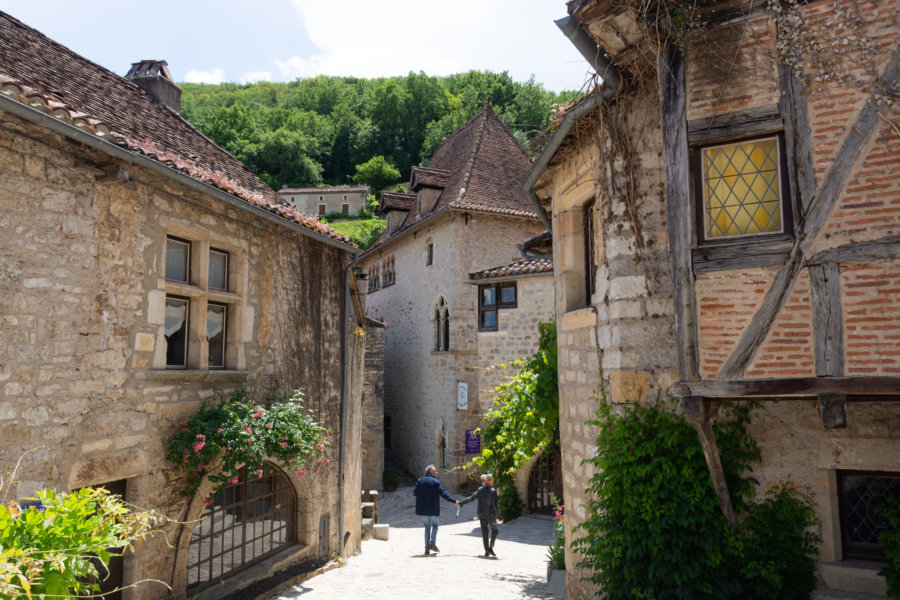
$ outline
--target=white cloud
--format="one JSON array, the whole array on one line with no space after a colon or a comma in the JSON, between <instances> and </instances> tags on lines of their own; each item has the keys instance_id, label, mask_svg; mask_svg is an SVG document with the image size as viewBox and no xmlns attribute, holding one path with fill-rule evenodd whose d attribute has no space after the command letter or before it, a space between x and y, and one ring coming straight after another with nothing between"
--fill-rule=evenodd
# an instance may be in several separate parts
<instances>
[{"instance_id":1,"label":"white cloud","mask_svg":"<svg viewBox=\"0 0 900 600\"><path fill-rule=\"evenodd\" d=\"M537 81L552 89L577 88L584 83L587 64L553 23L554 18L565 17L565 3L561 0L455 0L451 2L423 2L419 0L329 0L292 0L293 5L303 16L308 36L318 50L311 56L297 56L277 63L278 71L287 79L323 74L368 77L399 75L422 70L431 75L443 75L472 69L510 72L513 79L524 80L534 73Z\"/></svg>"},{"instance_id":2,"label":"white cloud","mask_svg":"<svg viewBox=\"0 0 900 600\"><path fill-rule=\"evenodd\" d=\"M217 84L222 83L225 79L225 70L221 68L215 68L210 70L204 71L193 69L188 71L185 75L184 80L187 82L196 83Z\"/></svg>"},{"instance_id":3,"label":"white cloud","mask_svg":"<svg viewBox=\"0 0 900 600\"><path fill-rule=\"evenodd\" d=\"M240 79L240 83L255 83L261 81L271 81L273 80L271 71L254 71L244 74Z\"/></svg>"}]
</instances>

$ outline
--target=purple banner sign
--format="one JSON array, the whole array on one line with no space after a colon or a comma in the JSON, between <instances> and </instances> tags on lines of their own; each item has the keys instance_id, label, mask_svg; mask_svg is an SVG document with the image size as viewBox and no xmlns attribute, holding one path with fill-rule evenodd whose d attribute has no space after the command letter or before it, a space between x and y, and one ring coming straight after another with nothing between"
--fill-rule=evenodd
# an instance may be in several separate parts
<instances>
[{"instance_id":1,"label":"purple banner sign","mask_svg":"<svg viewBox=\"0 0 900 600\"><path fill-rule=\"evenodd\" d=\"M481 449L480 440L480 436L475 433L475 431L467 430L465 443L466 454L476 454L480 453Z\"/></svg>"}]
</instances>

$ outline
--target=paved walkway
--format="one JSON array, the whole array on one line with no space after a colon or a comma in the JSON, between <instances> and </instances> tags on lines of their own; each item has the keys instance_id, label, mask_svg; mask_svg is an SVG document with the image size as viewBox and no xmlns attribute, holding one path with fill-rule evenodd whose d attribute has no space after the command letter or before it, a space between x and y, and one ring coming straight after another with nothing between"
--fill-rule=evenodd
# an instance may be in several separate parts
<instances>
[{"instance_id":1,"label":"paved walkway","mask_svg":"<svg viewBox=\"0 0 900 600\"><path fill-rule=\"evenodd\" d=\"M455 506L442 500L441 524L436 538L440 554L424 555L424 530L420 518L414 515L414 501L410 485L403 485L394 492L382 492L379 502L379 522L390 524L390 541L371 540L363 541L361 554L350 558L346 567L331 570L301 583L278 596L278 600L357 600L372 599L459 600L476 597L504 600L560 599L555 595L549 594L546 587L547 547L553 539L553 518L525 516L501 525L495 548L498 559L484 557L479 524L475 517L475 503L462 507L458 518Z\"/></svg>"}]
</instances>

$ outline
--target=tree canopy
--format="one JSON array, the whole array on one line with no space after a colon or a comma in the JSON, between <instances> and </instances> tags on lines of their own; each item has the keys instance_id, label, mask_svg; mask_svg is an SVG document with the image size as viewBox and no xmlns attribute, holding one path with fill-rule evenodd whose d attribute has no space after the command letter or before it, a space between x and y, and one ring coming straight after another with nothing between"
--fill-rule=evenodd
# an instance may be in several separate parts
<instances>
[{"instance_id":1,"label":"tree canopy","mask_svg":"<svg viewBox=\"0 0 900 600\"><path fill-rule=\"evenodd\" d=\"M182 115L208 137L234 155L273 188L344 184L362 180L356 176L371 160L380 157L384 168L374 170L381 176L394 177L384 169L391 165L399 171L399 180L408 179L411 166L426 163L442 140L479 112L488 102L521 142L526 143L549 125L550 106L573 98L577 92L556 93L546 90L532 79L517 83L506 73L473 71L442 77L430 76L420 72L398 77L371 79L322 76L285 83L262 82L250 84L182 84ZM382 184L366 180L371 185L389 185L394 179Z\"/></svg>"}]
</instances>

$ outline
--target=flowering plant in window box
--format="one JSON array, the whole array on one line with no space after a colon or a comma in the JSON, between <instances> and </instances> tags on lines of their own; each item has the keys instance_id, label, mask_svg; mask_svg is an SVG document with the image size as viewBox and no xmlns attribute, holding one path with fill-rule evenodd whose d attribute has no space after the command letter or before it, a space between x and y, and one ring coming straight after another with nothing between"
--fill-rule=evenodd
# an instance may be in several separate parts
<instances>
[{"instance_id":1,"label":"flowering plant in window box","mask_svg":"<svg viewBox=\"0 0 900 600\"><path fill-rule=\"evenodd\" d=\"M302 391L295 391L288 397L272 397L260 404L253 402L246 390L238 390L227 401L204 403L183 429L171 435L167 443L167 460L186 476L187 486L186 495L193 497L205 476L214 484L213 496L230 482L236 482L241 468L245 467L250 479L263 477L269 470L267 463L273 461L303 477L309 471L329 462L328 453L332 443L329 433L316 419L314 411L304 408Z\"/></svg>"}]
</instances>

